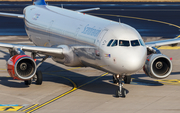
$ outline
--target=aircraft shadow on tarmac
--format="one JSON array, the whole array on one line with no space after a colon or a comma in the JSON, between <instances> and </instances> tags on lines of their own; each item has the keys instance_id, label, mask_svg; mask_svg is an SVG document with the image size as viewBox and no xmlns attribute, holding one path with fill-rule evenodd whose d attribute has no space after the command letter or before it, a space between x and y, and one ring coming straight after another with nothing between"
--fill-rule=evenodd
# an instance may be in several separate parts
<instances>
[{"instance_id":1,"label":"aircraft shadow on tarmac","mask_svg":"<svg viewBox=\"0 0 180 113\"><path fill-rule=\"evenodd\" d=\"M90 81L98 77L98 76L89 77L85 75L70 71L71 70L66 70L60 67L53 64L47 62L43 62L43 63L39 68L39 70L41 70L43 74L43 82L47 81L56 83L68 85L73 87L72 83L69 81L63 78L64 77L71 79L72 81L76 83L77 87ZM101 78L91 83L79 88L79 89L96 93L112 95L114 96L115 92L118 88L118 86L117 84L113 84L112 79L112 75L111 77L109 73L108 75ZM147 75L143 74L135 74L137 75L132 75L132 85L136 85L153 86L162 86L163 84L157 81L140 79L137 77L144 77ZM0 77L0 84L1 84L8 87L17 88L26 88L31 87L24 84L24 81L14 80L10 77ZM1 50L0 51L1 52L5 54L3 57L0 57L0 60L6 60L6 61L10 58L9 53ZM128 93L130 92L126 89L126 93ZM60 71L60 70L64 70L65 71ZM37 59L37 63L39 62ZM35 84L34 82L31 84ZM124 86L126 87L126 85ZM53 76L54 75L56 76ZM43 86L43 83L42 84Z\"/></svg>"}]
</instances>

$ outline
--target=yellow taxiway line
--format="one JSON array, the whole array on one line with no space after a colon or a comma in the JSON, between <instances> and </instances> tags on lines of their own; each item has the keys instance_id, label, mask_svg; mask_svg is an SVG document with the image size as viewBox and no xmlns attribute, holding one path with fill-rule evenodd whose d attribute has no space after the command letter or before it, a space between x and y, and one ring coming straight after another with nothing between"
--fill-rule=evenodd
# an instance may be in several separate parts
<instances>
[{"instance_id":1,"label":"yellow taxiway line","mask_svg":"<svg viewBox=\"0 0 180 113\"><path fill-rule=\"evenodd\" d=\"M61 77L70 81L73 85L73 89L70 90L52 99L38 106L27 112L25 113L30 113L36 110L45 106L46 105L51 103L64 96L82 87L88 84L93 82L98 79L108 74L109 73L106 73L90 81L85 83L86 84L80 85L78 88L77 86L73 81L68 78L62 76L58 76ZM50 75L57 76L59 75L51 74L47 74Z\"/></svg>"},{"instance_id":2,"label":"yellow taxiway line","mask_svg":"<svg viewBox=\"0 0 180 113\"><path fill-rule=\"evenodd\" d=\"M168 46L160 46L162 47L158 47L158 49L167 49L165 50L169 49L171 50L176 49L174 50L180 49L180 46L174 46L176 47Z\"/></svg>"},{"instance_id":3,"label":"yellow taxiway line","mask_svg":"<svg viewBox=\"0 0 180 113\"><path fill-rule=\"evenodd\" d=\"M164 79L166 80L154 80L157 81L163 84L170 85L180 85L180 79L168 79L170 80Z\"/></svg>"},{"instance_id":4,"label":"yellow taxiway line","mask_svg":"<svg viewBox=\"0 0 180 113\"><path fill-rule=\"evenodd\" d=\"M176 28L180 28L180 26L170 23L157 20L149 19L136 17L127 16L119 15L105 14L104 14L90 13L88 14L97 15L110 16L116 17L120 17L129 18L141 20L150 21L160 23L165 24L176 27Z\"/></svg>"},{"instance_id":5,"label":"yellow taxiway line","mask_svg":"<svg viewBox=\"0 0 180 113\"><path fill-rule=\"evenodd\" d=\"M24 112L38 105L39 104L33 104L33 105L21 111L23 111Z\"/></svg>"}]
</instances>

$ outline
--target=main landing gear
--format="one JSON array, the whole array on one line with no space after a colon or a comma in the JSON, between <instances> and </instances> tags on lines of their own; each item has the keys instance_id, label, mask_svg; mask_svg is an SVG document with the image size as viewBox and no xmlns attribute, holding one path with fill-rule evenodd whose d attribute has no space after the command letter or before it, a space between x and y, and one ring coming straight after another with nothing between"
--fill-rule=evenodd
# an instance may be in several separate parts
<instances>
[{"instance_id":1,"label":"main landing gear","mask_svg":"<svg viewBox=\"0 0 180 113\"><path fill-rule=\"evenodd\" d=\"M26 80L24 81L25 85L29 85L33 82L31 81L35 81L36 85L41 85L42 84L42 80L43 76L42 78L42 72L39 70L37 70L36 73L33 78L32 78L28 80ZM48 55L44 57L43 57L39 64L35 67L38 68L49 56ZM31 56L34 60L36 58L34 57L38 54L36 53L32 52Z\"/></svg>"},{"instance_id":2,"label":"main landing gear","mask_svg":"<svg viewBox=\"0 0 180 113\"><path fill-rule=\"evenodd\" d=\"M42 83L42 72L41 71L37 71L33 78L32 78L28 80L26 80L24 81L25 85L31 85L32 81L35 81L36 85L41 85Z\"/></svg>"},{"instance_id":3,"label":"main landing gear","mask_svg":"<svg viewBox=\"0 0 180 113\"><path fill-rule=\"evenodd\" d=\"M125 85L126 84L130 84L131 80L131 76L115 75L113 75L113 82L120 85L119 86L119 87L117 91L116 92L116 97L126 97L126 93L127 93L125 89L123 87L123 78L124 80Z\"/></svg>"}]
</instances>

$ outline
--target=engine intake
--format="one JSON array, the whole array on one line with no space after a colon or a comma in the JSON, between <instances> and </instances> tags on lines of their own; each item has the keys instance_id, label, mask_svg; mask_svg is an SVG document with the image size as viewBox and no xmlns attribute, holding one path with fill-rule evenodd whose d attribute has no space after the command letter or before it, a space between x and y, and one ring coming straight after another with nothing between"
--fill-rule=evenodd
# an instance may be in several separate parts
<instances>
[{"instance_id":1,"label":"engine intake","mask_svg":"<svg viewBox=\"0 0 180 113\"><path fill-rule=\"evenodd\" d=\"M148 56L145 64L143 70L144 68L144 72L147 73L145 74L152 78L161 79L165 78L169 76L172 70L172 63L170 59L166 56L162 54L152 54Z\"/></svg>"},{"instance_id":2,"label":"engine intake","mask_svg":"<svg viewBox=\"0 0 180 113\"><path fill-rule=\"evenodd\" d=\"M12 78L13 77L15 79L23 80L27 80L31 78L35 75L36 71L36 64L34 60L30 57L26 55L16 55L12 57L8 60L7 64L7 68L8 72Z\"/></svg>"}]
</instances>

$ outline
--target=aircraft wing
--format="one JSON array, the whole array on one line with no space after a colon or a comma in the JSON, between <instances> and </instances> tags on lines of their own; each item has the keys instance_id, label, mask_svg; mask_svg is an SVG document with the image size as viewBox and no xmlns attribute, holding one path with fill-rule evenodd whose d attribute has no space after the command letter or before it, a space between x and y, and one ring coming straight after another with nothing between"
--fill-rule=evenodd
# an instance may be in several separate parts
<instances>
[{"instance_id":1,"label":"aircraft wing","mask_svg":"<svg viewBox=\"0 0 180 113\"><path fill-rule=\"evenodd\" d=\"M61 56L63 57L63 50L62 52L63 49L62 48L50 47L37 46L23 45L16 44L4 43L0 43L0 47L7 48L8 49L12 49L19 48L23 50L24 51L36 52L42 54L53 56L58 56L56 55Z\"/></svg>"},{"instance_id":2,"label":"aircraft wing","mask_svg":"<svg viewBox=\"0 0 180 113\"><path fill-rule=\"evenodd\" d=\"M148 47L151 47L160 46L172 44L180 43L180 39L178 37L177 39L173 39L163 40L157 41L147 42L144 44Z\"/></svg>"},{"instance_id":3,"label":"aircraft wing","mask_svg":"<svg viewBox=\"0 0 180 113\"><path fill-rule=\"evenodd\" d=\"M83 12L93 11L94 10L99 10L101 8L92 8L88 9L76 10L76 11L84 13Z\"/></svg>"},{"instance_id":4,"label":"aircraft wing","mask_svg":"<svg viewBox=\"0 0 180 113\"><path fill-rule=\"evenodd\" d=\"M18 18L22 18L23 20L24 16L23 14L18 14L8 13L4 13L0 12L0 16L9 17Z\"/></svg>"}]
</instances>

